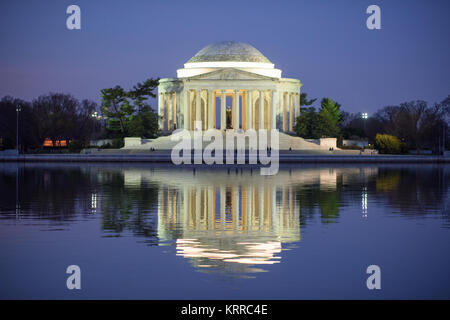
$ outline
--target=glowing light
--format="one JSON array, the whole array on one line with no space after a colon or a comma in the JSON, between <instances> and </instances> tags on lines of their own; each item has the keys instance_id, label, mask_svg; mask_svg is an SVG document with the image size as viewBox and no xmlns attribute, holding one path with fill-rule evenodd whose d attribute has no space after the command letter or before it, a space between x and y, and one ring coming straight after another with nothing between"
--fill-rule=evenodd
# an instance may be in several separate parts
<instances>
[{"instance_id":1,"label":"glowing light","mask_svg":"<svg viewBox=\"0 0 450 320\"><path fill-rule=\"evenodd\" d=\"M177 77L182 78L191 77L207 73L225 68L234 68L253 73L269 77L276 78L281 78L282 70L274 68L274 64L270 63L251 62L231 61L219 61L217 62L208 62L188 63L184 65L184 68L177 70Z\"/></svg>"},{"instance_id":2,"label":"glowing light","mask_svg":"<svg viewBox=\"0 0 450 320\"><path fill-rule=\"evenodd\" d=\"M47 137L44 141L43 146L46 147L65 147L67 146L67 140L56 140L54 146L52 140L48 138ZM70 143L71 141L70 139L68 142Z\"/></svg>"},{"instance_id":3,"label":"glowing light","mask_svg":"<svg viewBox=\"0 0 450 320\"><path fill-rule=\"evenodd\" d=\"M183 66L187 69L198 68L252 68L273 69L275 65L271 63L251 62L229 61L218 61L216 62L203 62L191 63L187 63Z\"/></svg>"},{"instance_id":4,"label":"glowing light","mask_svg":"<svg viewBox=\"0 0 450 320\"><path fill-rule=\"evenodd\" d=\"M274 255L281 252L281 243L276 241L262 243L242 242L236 244L245 247L244 253L233 253L227 250L220 250L216 248L208 248L195 239L177 239L177 256L182 256L188 258L205 258L215 260L221 260L225 262L244 264L274 264L280 262L281 257ZM199 265L199 267L209 267L209 265Z\"/></svg>"},{"instance_id":5,"label":"glowing light","mask_svg":"<svg viewBox=\"0 0 450 320\"><path fill-rule=\"evenodd\" d=\"M92 193L91 196L91 205L92 213L95 213L97 208L97 195L96 193Z\"/></svg>"},{"instance_id":6,"label":"glowing light","mask_svg":"<svg viewBox=\"0 0 450 320\"><path fill-rule=\"evenodd\" d=\"M367 196L367 187L363 187L362 192L362 216L365 218L367 218L368 209Z\"/></svg>"}]
</instances>

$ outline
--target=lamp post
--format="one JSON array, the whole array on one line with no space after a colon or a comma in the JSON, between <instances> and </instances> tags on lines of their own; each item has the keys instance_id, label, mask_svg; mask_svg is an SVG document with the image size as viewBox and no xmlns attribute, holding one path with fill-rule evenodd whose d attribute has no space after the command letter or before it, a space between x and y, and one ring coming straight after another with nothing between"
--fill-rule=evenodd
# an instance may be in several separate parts
<instances>
[{"instance_id":1,"label":"lamp post","mask_svg":"<svg viewBox=\"0 0 450 320\"><path fill-rule=\"evenodd\" d=\"M16 144L17 154L21 153L20 152L19 143L19 113L21 110L21 105L17 105L16 110Z\"/></svg>"},{"instance_id":2,"label":"lamp post","mask_svg":"<svg viewBox=\"0 0 450 320\"><path fill-rule=\"evenodd\" d=\"M364 112L361 115L361 116L363 120L364 135L365 133L366 135L365 129L366 131L366 120L368 117L368 113Z\"/></svg>"},{"instance_id":3,"label":"lamp post","mask_svg":"<svg viewBox=\"0 0 450 320\"><path fill-rule=\"evenodd\" d=\"M91 115L91 117L97 120L100 120L100 117L97 111L94 111Z\"/></svg>"}]
</instances>

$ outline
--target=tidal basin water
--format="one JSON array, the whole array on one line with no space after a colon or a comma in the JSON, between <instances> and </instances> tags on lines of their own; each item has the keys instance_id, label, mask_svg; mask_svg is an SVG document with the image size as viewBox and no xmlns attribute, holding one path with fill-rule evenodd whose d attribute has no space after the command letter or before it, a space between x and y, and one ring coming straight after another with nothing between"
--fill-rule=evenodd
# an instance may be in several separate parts
<instances>
[{"instance_id":1,"label":"tidal basin water","mask_svg":"<svg viewBox=\"0 0 450 320\"><path fill-rule=\"evenodd\" d=\"M258 169L183 168L169 165L123 164L4 164L0 165L0 299L7 299L324 299L371 299L450 298L450 166L440 165L310 165L282 166L276 176L261 176ZM70 264L81 267L81 290L68 290L66 269ZM381 290L368 290L366 268L377 264L381 269Z\"/></svg>"}]
</instances>

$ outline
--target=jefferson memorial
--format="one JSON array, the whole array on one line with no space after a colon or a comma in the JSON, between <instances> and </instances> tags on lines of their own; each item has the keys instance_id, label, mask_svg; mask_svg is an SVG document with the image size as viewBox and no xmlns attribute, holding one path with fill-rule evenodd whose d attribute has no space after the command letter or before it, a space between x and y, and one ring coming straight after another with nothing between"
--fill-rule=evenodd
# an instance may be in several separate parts
<instances>
[{"instance_id":1,"label":"jefferson memorial","mask_svg":"<svg viewBox=\"0 0 450 320\"><path fill-rule=\"evenodd\" d=\"M214 43L205 47L184 64L184 68L177 70L177 78L168 78L160 79L158 90L158 112L160 116L160 128L164 133L169 134L177 128L183 128L188 130L227 129L242 130L253 129L277 129L282 132L293 132L295 118L299 115L301 82L297 79L281 78L281 69L276 69L273 63L254 47L246 43L227 41ZM202 127L194 128L194 121L202 121Z\"/></svg>"},{"instance_id":2,"label":"jefferson memorial","mask_svg":"<svg viewBox=\"0 0 450 320\"><path fill-rule=\"evenodd\" d=\"M138 137L126 137L124 149L155 150L170 150L178 143L171 140L172 134L177 128L192 131L219 130L225 135L225 131L238 134L249 129L265 129L269 131L276 128L279 132L279 150L323 150L336 149L336 138L304 139L294 135L295 119L300 115L300 89L302 84L299 80L281 77L282 70L275 68L273 63L254 47L246 43L227 41L210 44L202 49L184 64L184 68L177 70L177 78L160 78L158 89L158 104L159 126L164 135L154 139L145 139ZM193 127L197 123L201 123L201 127Z\"/></svg>"}]
</instances>

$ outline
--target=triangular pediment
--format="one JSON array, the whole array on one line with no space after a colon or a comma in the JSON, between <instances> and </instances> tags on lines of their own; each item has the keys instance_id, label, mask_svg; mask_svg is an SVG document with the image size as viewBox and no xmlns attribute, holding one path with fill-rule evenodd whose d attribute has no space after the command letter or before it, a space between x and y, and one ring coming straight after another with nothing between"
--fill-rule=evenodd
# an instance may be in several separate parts
<instances>
[{"instance_id":1,"label":"triangular pediment","mask_svg":"<svg viewBox=\"0 0 450 320\"><path fill-rule=\"evenodd\" d=\"M208 80L268 80L273 78L254 73L234 68L222 68L224 69L215 70L210 72L195 76L189 78L189 79Z\"/></svg>"}]
</instances>

